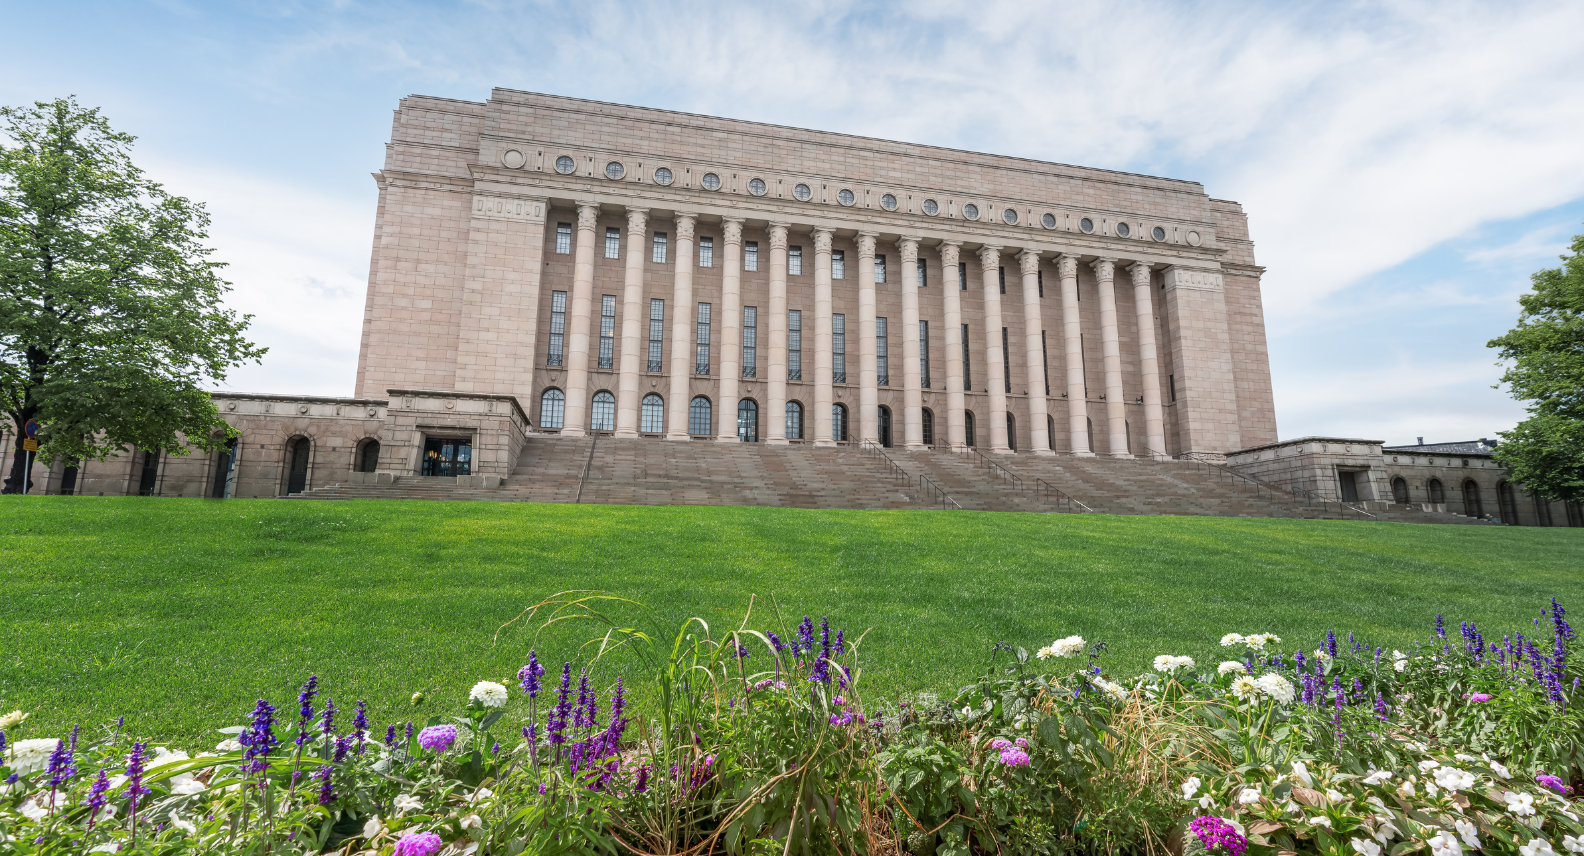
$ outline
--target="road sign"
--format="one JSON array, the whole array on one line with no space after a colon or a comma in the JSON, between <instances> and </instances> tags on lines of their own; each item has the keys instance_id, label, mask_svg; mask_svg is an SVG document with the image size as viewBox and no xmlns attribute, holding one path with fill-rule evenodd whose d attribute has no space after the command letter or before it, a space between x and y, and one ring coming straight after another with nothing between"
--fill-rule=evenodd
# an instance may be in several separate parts
<instances>
[{"instance_id":1,"label":"road sign","mask_svg":"<svg viewBox=\"0 0 1584 856\"><path fill-rule=\"evenodd\" d=\"M24 440L23 443L24 450L28 452L36 452L38 448L38 440L29 438Z\"/></svg>"},{"instance_id":2,"label":"road sign","mask_svg":"<svg viewBox=\"0 0 1584 856\"><path fill-rule=\"evenodd\" d=\"M36 438L39 430L39 424L34 420L28 420L24 426L24 432L27 438Z\"/></svg>"}]
</instances>

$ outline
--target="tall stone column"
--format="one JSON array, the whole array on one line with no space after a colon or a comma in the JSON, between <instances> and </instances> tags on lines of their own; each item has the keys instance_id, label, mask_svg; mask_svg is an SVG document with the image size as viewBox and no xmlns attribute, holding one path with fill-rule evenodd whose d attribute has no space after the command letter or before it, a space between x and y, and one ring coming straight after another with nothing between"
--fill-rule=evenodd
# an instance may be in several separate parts
<instances>
[{"instance_id":1,"label":"tall stone column","mask_svg":"<svg viewBox=\"0 0 1584 856\"><path fill-rule=\"evenodd\" d=\"M643 286L644 257L647 229L647 208L628 207L627 212L628 241L625 265L617 408L615 436L634 438L638 437L639 419L639 377L641 354L641 321L648 316L641 309Z\"/></svg>"},{"instance_id":2,"label":"tall stone column","mask_svg":"<svg viewBox=\"0 0 1584 856\"><path fill-rule=\"evenodd\" d=\"M815 246L815 400L813 417L815 446L834 446L832 418L833 395L832 242L832 230L817 226L814 230Z\"/></svg>"},{"instance_id":3,"label":"tall stone column","mask_svg":"<svg viewBox=\"0 0 1584 856\"><path fill-rule=\"evenodd\" d=\"M942 284L944 323L944 346L946 350L946 390L947 394L946 435L948 444L954 448L966 443L965 418L964 370L962 354L960 287L958 277L960 242L944 241L939 245L943 269Z\"/></svg>"},{"instance_id":4,"label":"tall stone column","mask_svg":"<svg viewBox=\"0 0 1584 856\"><path fill-rule=\"evenodd\" d=\"M1114 276L1115 259L1100 258L1091 264L1097 275L1097 289L1101 306L1102 350L1106 395L1110 456L1120 458L1133 458L1127 447L1127 428L1121 366L1117 312L1115 303Z\"/></svg>"},{"instance_id":5,"label":"tall stone column","mask_svg":"<svg viewBox=\"0 0 1584 856\"><path fill-rule=\"evenodd\" d=\"M785 434L785 410L787 397L788 331L787 285L788 265L788 223L771 223L769 229L770 248L769 319L769 344L766 412L763 417L766 421L764 434L766 444L787 445Z\"/></svg>"},{"instance_id":6,"label":"tall stone column","mask_svg":"<svg viewBox=\"0 0 1584 856\"><path fill-rule=\"evenodd\" d=\"M724 251L722 281L720 385L720 400L717 404L717 431L716 438L718 442L738 442L737 415L741 374L741 336L742 314L741 282L742 264L742 218L723 218L724 236Z\"/></svg>"},{"instance_id":7,"label":"tall stone column","mask_svg":"<svg viewBox=\"0 0 1584 856\"><path fill-rule=\"evenodd\" d=\"M1025 328L1026 369L1028 381L1028 404L1030 424L1031 448L1036 455L1053 455L1047 420L1047 404L1043 324L1039 296L1039 251L1025 249L1018 256L1021 271Z\"/></svg>"},{"instance_id":8,"label":"tall stone column","mask_svg":"<svg viewBox=\"0 0 1584 856\"><path fill-rule=\"evenodd\" d=\"M688 441L689 380L693 372L694 340L691 334L695 309L692 296L693 260L696 214L680 213L675 216L676 230L671 341L670 379L667 440Z\"/></svg>"},{"instance_id":9,"label":"tall stone column","mask_svg":"<svg viewBox=\"0 0 1584 856\"><path fill-rule=\"evenodd\" d=\"M985 356L990 406L988 417L992 453L1005 454L1011 452L1008 442L1006 418L1007 409L1006 378L1004 361L1005 357L1002 341L1002 322L1000 302L1000 247L986 245L978 252L981 262L985 309Z\"/></svg>"},{"instance_id":10,"label":"tall stone column","mask_svg":"<svg viewBox=\"0 0 1584 856\"><path fill-rule=\"evenodd\" d=\"M1145 430L1148 453L1160 459L1169 458L1164 435L1164 424L1158 374L1159 370L1152 302L1150 266L1144 262L1138 262L1129 268L1133 283L1139 334L1139 345L1145 417Z\"/></svg>"},{"instance_id":11,"label":"tall stone column","mask_svg":"<svg viewBox=\"0 0 1584 856\"><path fill-rule=\"evenodd\" d=\"M584 436L587 432L588 411L590 394L588 389L591 322L595 233L599 211L598 203L577 202L577 228L574 263L574 279L568 325L568 342L566 354L567 384L562 435L567 436Z\"/></svg>"},{"instance_id":12,"label":"tall stone column","mask_svg":"<svg viewBox=\"0 0 1584 856\"><path fill-rule=\"evenodd\" d=\"M858 236L859 324L859 375L860 389L859 438L878 442L877 342L876 337L876 301L874 267L876 234L862 231Z\"/></svg>"},{"instance_id":13,"label":"tall stone column","mask_svg":"<svg viewBox=\"0 0 1584 856\"><path fill-rule=\"evenodd\" d=\"M1058 269L1061 285L1069 423L1069 441L1071 450L1078 457L1094 457L1088 441L1088 422L1086 400L1086 381L1084 375L1080 315L1077 286L1078 257L1064 253L1058 260Z\"/></svg>"},{"instance_id":14,"label":"tall stone column","mask_svg":"<svg viewBox=\"0 0 1584 856\"><path fill-rule=\"evenodd\" d=\"M922 404L919 325L920 315L917 279L918 237L903 237L898 241L899 257L898 279L902 294L903 330L902 374L904 391L904 447L911 452L924 450L922 426Z\"/></svg>"}]
</instances>

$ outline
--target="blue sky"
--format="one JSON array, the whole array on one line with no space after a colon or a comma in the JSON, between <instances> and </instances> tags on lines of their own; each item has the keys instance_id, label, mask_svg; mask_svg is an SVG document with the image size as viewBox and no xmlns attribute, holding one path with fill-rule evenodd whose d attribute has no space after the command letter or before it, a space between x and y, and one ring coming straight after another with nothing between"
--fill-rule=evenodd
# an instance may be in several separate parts
<instances>
[{"instance_id":1,"label":"blue sky","mask_svg":"<svg viewBox=\"0 0 1584 856\"><path fill-rule=\"evenodd\" d=\"M217 255L231 264L232 305L255 316L255 335L272 353L228 378L229 389L347 395L351 392L372 231L377 171L397 99L412 92L481 101L494 85L1198 180L1212 196L1244 203L1261 265L1281 436L1357 436L1396 443L1488 437L1522 419L1522 407L1493 386L1501 373L1485 343L1511 326L1531 271L1553 265L1584 222L1584 4L1574 3L953 3L372 3L0 2L0 103L13 105L72 93L139 138L135 158L174 191L208 203Z\"/></svg>"}]
</instances>

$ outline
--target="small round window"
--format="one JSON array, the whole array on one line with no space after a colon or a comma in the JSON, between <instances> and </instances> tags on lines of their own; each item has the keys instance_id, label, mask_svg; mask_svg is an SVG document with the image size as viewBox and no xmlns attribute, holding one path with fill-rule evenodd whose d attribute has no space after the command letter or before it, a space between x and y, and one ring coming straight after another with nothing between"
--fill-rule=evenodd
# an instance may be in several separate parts
<instances>
[{"instance_id":1,"label":"small round window","mask_svg":"<svg viewBox=\"0 0 1584 856\"><path fill-rule=\"evenodd\" d=\"M1152 234L1155 241L1165 241L1166 237L1166 232L1164 228L1160 226L1153 227Z\"/></svg>"},{"instance_id":2,"label":"small round window","mask_svg":"<svg viewBox=\"0 0 1584 856\"><path fill-rule=\"evenodd\" d=\"M938 214L939 208L937 201L933 199L926 199L922 204L923 212L930 216L934 216Z\"/></svg>"},{"instance_id":3,"label":"small round window","mask_svg":"<svg viewBox=\"0 0 1584 856\"><path fill-rule=\"evenodd\" d=\"M897 209L898 205L897 199L894 195L887 193L882 196L881 200L881 204L884 209L888 211L893 211Z\"/></svg>"},{"instance_id":4,"label":"small round window","mask_svg":"<svg viewBox=\"0 0 1584 856\"><path fill-rule=\"evenodd\" d=\"M1006 223L1010 225L1015 225L1018 221L1018 213L1012 209L1005 209L1003 212L1003 218Z\"/></svg>"},{"instance_id":5,"label":"small round window","mask_svg":"<svg viewBox=\"0 0 1584 856\"><path fill-rule=\"evenodd\" d=\"M838 192L838 201L845 206L850 206L854 204L856 198L852 190L843 188Z\"/></svg>"},{"instance_id":6,"label":"small round window","mask_svg":"<svg viewBox=\"0 0 1584 856\"><path fill-rule=\"evenodd\" d=\"M1051 213L1045 213L1042 218L1042 225L1048 229L1055 229L1057 222L1055 215Z\"/></svg>"},{"instance_id":7,"label":"small round window","mask_svg":"<svg viewBox=\"0 0 1584 856\"><path fill-rule=\"evenodd\" d=\"M766 193L767 187L765 182L759 178L750 179L749 186L750 193L756 196L762 196Z\"/></svg>"},{"instance_id":8,"label":"small round window","mask_svg":"<svg viewBox=\"0 0 1584 856\"><path fill-rule=\"evenodd\" d=\"M571 174L575 169L575 161L571 156L563 155L556 159L555 164L555 170L561 174Z\"/></svg>"},{"instance_id":9,"label":"small round window","mask_svg":"<svg viewBox=\"0 0 1584 856\"><path fill-rule=\"evenodd\" d=\"M719 176L712 172L704 174L701 180L701 184L705 189L713 191L719 189L721 185L721 181Z\"/></svg>"},{"instance_id":10,"label":"small round window","mask_svg":"<svg viewBox=\"0 0 1584 856\"><path fill-rule=\"evenodd\" d=\"M800 183L794 187L794 197L801 201L810 201L812 194L811 188L806 184Z\"/></svg>"},{"instance_id":11,"label":"small round window","mask_svg":"<svg viewBox=\"0 0 1584 856\"><path fill-rule=\"evenodd\" d=\"M668 185L672 182L674 177L672 172L669 168L661 167L655 170L654 175L655 182L662 185Z\"/></svg>"},{"instance_id":12,"label":"small round window","mask_svg":"<svg viewBox=\"0 0 1584 856\"><path fill-rule=\"evenodd\" d=\"M967 219L976 220L979 216L979 208L974 204L970 203L963 206L963 214Z\"/></svg>"},{"instance_id":13,"label":"small round window","mask_svg":"<svg viewBox=\"0 0 1584 856\"><path fill-rule=\"evenodd\" d=\"M1095 227L1092 219L1085 217L1080 220L1080 230L1086 233L1093 233Z\"/></svg>"},{"instance_id":14,"label":"small round window","mask_svg":"<svg viewBox=\"0 0 1584 856\"><path fill-rule=\"evenodd\" d=\"M1125 222L1118 222L1116 229L1118 236L1123 237L1129 237L1131 233L1131 227Z\"/></svg>"},{"instance_id":15,"label":"small round window","mask_svg":"<svg viewBox=\"0 0 1584 856\"><path fill-rule=\"evenodd\" d=\"M625 172L624 166L619 162L613 161L608 163L605 169L605 173L608 178L615 180L620 179L624 176Z\"/></svg>"}]
</instances>

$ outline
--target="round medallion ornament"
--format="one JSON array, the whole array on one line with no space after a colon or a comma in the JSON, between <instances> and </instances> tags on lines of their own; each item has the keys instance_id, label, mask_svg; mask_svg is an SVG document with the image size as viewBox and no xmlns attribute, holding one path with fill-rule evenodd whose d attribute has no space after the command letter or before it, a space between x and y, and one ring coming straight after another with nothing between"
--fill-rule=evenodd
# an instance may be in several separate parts
<instances>
[{"instance_id":1,"label":"round medallion ornament","mask_svg":"<svg viewBox=\"0 0 1584 856\"><path fill-rule=\"evenodd\" d=\"M1003 211L1003 220L1009 225L1016 225L1018 221L1018 213L1013 209L1008 208Z\"/></svg>"},{"instance_id":2,"label":"round medallion ornament","mask_svg":"<svg viewBox=\"0 0 1584 856\"><path fill-rule=\"evenodd\" d=\"M1047 229L1055 229L1057 222L1055 215L1051 213L1045 213L1042 218L1042 225Z\"/></svg>"},{"instance_id":3,"label":"round medallion ornament","mask_svg":"<svg viewBox=\"0 0 1584 856\"><path fill-rule=\"evenodd\" d=\"M979 216L979 210L976 204L969 203L963 206L963 213L966 218L972 220L977 220Z\"/></svg>"},{"instance_id":4,"label":"round medallion ornament","mask_svg":"<svg viewBox=\"0 0 1584 856\"><path fill-rule=\"evenodd\" d=\"M502 156L502 162L505 167L512 169L519 169L526 163L526 159L524 155L521 151L514 149L507 149Z\"/></svg>"},{"instance_id":5,"label":"round medallion ornament","mask_svg":"<svg viewBox=\"0 0 1584 856\"><path fill-rule=\"evenodd\" d=\"M800 201L810 201L812 194L811 188L807 184L799 183L794 188L793 192L795 197Z\"/></svg>"},{"instance_id":6,"label":"round medallion ornament","mask_svg":"<svg viewBox=\"0 0 1584 856\"><path fill-rule=\"evenodd\" d=\"M555 162L555 170L559 173L565 175L571 174L575 170L576 166L574 159L570 156L566 155L562 155L557 158Z\"/></svg>"},{"instance_id":7,"label":"round medallion ornament","mask_svg":"<svg viewBox=\"0 0 1584 856\"><path fill-rule=\"evenodd\" d=\"M755 196L764 196L767 190L767 186L763 179L759 178L752 178L749 183L748 188L751 194Z\"/></svg>"},{"instance_id":8,"label":"round medallion ornament","mask_svg":"<svg viewBox=\"0 0 1584 856\"><path fill-rule=\"evenodd\" d=\"M619 180L624 176L625 172L624 166L620 162L614 161L610 161L605 168L605 173L607 177L613 180Z\"/></svg>"},{"instance_id":9,"label":"round medallion ornament","mask_svg":"<svg viewBox=\"0 0 1584 856\"><path fill-rule=\"evenodd\" d=\"M710 172L703 175L701 181L701 185L707 190L714 191L719 189L721 185L721 179L716 173Z\"/></svg>"},{"instance_id":10,"label":"round medallion ornament","mask_svg":"<svg viewBox=\"0 0 1584 856\"><path fill-rule=\"evenodd\" d=\"M925 214L930 216L934 216L938 214L939 208L937 201L933 199L926 199L922 204L922 208Z\"/></svg>"},{"instance_id":11,"label":"round medallion ornament","mask_svg":"<svg viewBox=\"0 0 1584 856\"><path fill-rule=\"evenodd\" d=\"M894 195L887 193L882 196L881 200L881 204L884 209L888 211L895 211L898 206L898 201Z\"/></svg>"},{"instance_id":12,"label":"round medallion ornament","mask_svg":"<svg viewBox=\"0 0 1584 856\"><path fill-rule=\"evenodd\" d=\"M667 185L671 184L674 178L672 171L668 168L664 167L660 167L655 170L653 176L656 183L662 185Z\"/></svg>"},{"instance_id":13,"label":"round medallion ornament","mask_svg":"<svg viewBox=\"0 0 1584 856\"><path fill-rule=\"evenodd\" d=\"M1129 237L1131 233L1131 227L1125 222L1118 222L1116 229L1117 235L1121 237Z\"/></svg>"},{"instance_id":14,"label":"round medallion ornament","mask_svg":"<svg viewBox=\"0 0 1584 856\"><path fill-rule=\"evenodd\" d=\"M1079 225L1081 230L1085 233L1093 233L1095 228L1093 220L1086 217L1081 219Z\"/></svg>"},{"instance_id":15,"label":"round medallion ornament","mask_svg":"<svg viewBox=\"0 0 1584 856\"><path fill-rule=\"evenodd\" d=\"M1200 234L1196 231L1189 231L1186 236L1187 243L1193 246L1199 246L1202 240Z\"/></svg>"},{"instance_id":16,"label":"round medallion ornament","mask_svg":"<svg viewBox=\"0 0 1584 856\"><path fill-rule=\"evenodd\" d=\"M844 206L852 206L855 202L855 194L849 189L843 189L838 192L838 201Z\"/></svg>"},{"instance_id":17,"label":"round medallion ornament","mask_svg":"<svg viewBox=\"0 0 1584 856\"><path fill-rule=\"evenodd\" d=\"M1157 226L1152 228L1152 236L1156 242L1163 242L1166 238L1166 232L1164 228L1160 226Z\"/></svg>"}]
</instances>

